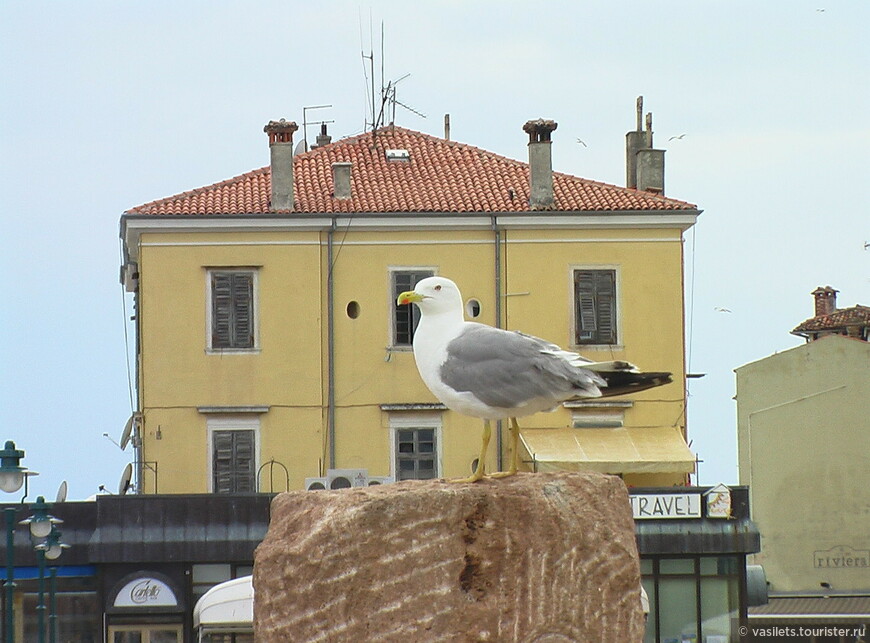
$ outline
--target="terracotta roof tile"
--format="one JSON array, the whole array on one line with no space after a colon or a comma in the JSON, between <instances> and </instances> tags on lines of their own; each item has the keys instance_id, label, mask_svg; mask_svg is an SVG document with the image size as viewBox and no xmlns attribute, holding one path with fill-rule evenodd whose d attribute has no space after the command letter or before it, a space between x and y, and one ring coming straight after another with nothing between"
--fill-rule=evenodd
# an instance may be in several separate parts
<instances>
[{"instance_id":1,"label":"terracotta roof tile","mask_svg":"<svg viewBox=\"0 0 870 643\"><path fill-rule=\"evenodd\" d=\"M295 213L389 212L450 212L454 213L529 212L529 165L469 145L446 140L399 127L391 126L349 138L297 155L294 159L294 183ZM184 214L269 214L271 170L264 167L219 183L141 205L128 210L127 214L179 215ZM593 181L554 172L555 210L567 211L667 211L696 210L696 205L654 194ZM333 198L332 162L352 162L351 198L342 200ZM410 160L386 160L386 149L404 149L410 151Z\"/></svg>"},{"instance_id":2,"label":"terracotta roof tile","mask_svg":"<svg viewBox=\"0 0 870 643\"><path fill-rule=\"evenodd\" d=\"M812 332L844 329L848 326L870 326L870 307L859 305L849 308L837 310L828 315L820 315L809 319L803 322L790 332L795 334L807 332Z\"/></svg>"}]
</instances>

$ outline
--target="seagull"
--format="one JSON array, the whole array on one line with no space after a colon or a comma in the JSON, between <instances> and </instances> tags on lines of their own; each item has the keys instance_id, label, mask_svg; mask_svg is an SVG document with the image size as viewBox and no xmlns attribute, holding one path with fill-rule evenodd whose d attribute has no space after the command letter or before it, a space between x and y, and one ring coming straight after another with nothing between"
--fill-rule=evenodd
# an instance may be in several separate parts
<instances>
[{"instance_id":1,"label":"seagull","mask_svg":"<svg viewBox=\"0 0 870 643\"><path fill-rule=\"evenodd\" d=\"M436 276L420 280L414 289L400 294L396 300L399 305L416 304L422 315L413 338L413 350L419 374L432 393L450 409L463 414L483 419L484 426L481 450L474 473L470 476L452 482L477 482L485 476L484 465L493 420L510 420L511 460L508 470L492 474L496 478L514 475L517 471L519 427L517 418L555 409L562 402L573 399L620 395L640 391L671 382L670 372L643 373L626 361L593 362L542 339L516 331L508 331L464 320L462 296L456 284L447 278Z\"/></svg>"},{"instance_id":2,"label":"seagull","mask_svg":"<svg viewBox=\"0 0 870 643\"><path fill-rule=\"evenodd\" d=\"M669 141L676 140L682 140L686 135L684 132L683 134L672 136L668 139Z\"/></svg>"},{"instance_id":3,"label":"seagull","mask_svg":"<svg viewBox=\"0 0 870 643\"><path fill-rule=\"evenodd\" d=\"M584 146L584 147L588 147L586 143L582 140L579 138L576 139L576 140L578 144L580 144Z\"/></svg>"},{"instance_id":4,"label":"seagull","mask_svg":"<svg viewBox=\"0 0 870 643\"><path fill-rule=\"evenodd\" d=\"M729 309L724 307L720 307L716 306L718 307L714 307L714 311L725 313L729 313L733 312Z\"/></svg>"}]
</instances>

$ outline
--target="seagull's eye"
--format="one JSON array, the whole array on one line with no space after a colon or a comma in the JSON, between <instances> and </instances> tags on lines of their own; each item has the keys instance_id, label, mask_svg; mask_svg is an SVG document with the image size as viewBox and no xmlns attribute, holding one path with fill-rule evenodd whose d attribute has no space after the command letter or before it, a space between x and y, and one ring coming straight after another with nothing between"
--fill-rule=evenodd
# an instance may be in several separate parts
<instances>
[{"instance_id":1,"label":"seagull's eye","mask_svg":"<svg viewBox=\"0 0 870 643\"><path fill-rule=\"evenodd\" d=\"M440 285L436 285L434 288L435 291L440 291L442 288L442 286Z\"/></svg>"}]
</instances>

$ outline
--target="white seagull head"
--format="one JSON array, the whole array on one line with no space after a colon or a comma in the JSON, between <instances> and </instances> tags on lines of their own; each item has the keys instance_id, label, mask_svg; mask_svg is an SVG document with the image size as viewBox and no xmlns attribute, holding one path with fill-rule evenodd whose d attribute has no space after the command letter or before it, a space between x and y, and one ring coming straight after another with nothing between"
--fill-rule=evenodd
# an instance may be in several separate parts
<instances>
[{"instance_id":1,"label":"white seagull head","mask_svg":"<svg viewBox=\"0 0 870 643\"><path fill-rule=\"evenodd\" d=\"M454 282L444 277L435 276L424 279L417 283L414 290L401 293L396 302L401 305L416 303L423 315L446 313L454 313L462 310L462 299L460 291Z\"/></svg>"}]
</instances>

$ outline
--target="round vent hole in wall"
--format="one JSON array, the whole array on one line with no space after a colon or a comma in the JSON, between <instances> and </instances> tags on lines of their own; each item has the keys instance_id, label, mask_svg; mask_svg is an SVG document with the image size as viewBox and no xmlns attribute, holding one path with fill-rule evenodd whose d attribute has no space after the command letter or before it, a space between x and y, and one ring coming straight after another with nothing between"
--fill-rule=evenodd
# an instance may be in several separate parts
<instances>
[{"instance_id":1,"label":"round vent hole in wall","mask_svg":"<svg viewBox=\"0 0 870 643\"><path fill-rule=\"evenodd\" d=\"M479 317L481 310L481 304L479 300L472 298L467 301L465 307L466 316L473 319Z\"/></svg>"}]
</instances>

